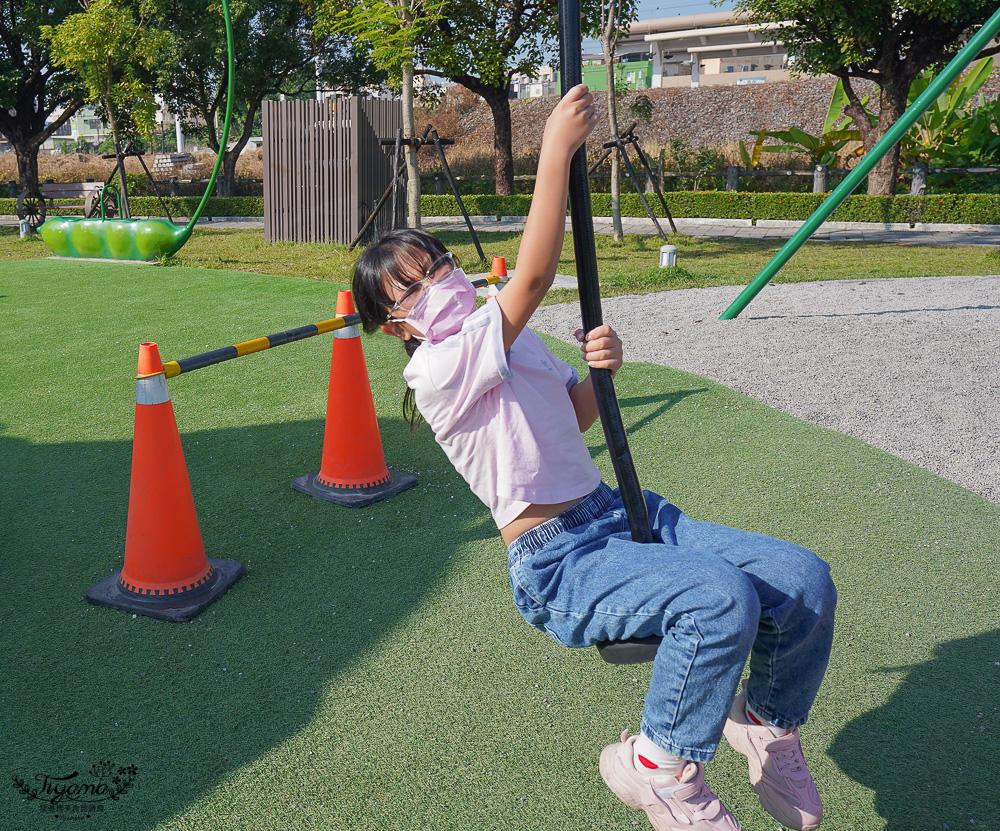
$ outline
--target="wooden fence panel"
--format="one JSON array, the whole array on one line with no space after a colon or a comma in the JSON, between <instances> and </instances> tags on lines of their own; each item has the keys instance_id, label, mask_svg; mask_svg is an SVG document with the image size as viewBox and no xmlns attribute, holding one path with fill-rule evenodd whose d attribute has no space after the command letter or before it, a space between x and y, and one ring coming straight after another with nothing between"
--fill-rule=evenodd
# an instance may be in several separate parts
<instances>
[{"instance_id":1,"label":"wooden fence panel","mask_svg":"<svg viewBox=\"0 0 1000 831\"><path fill-rule=\"evenodd\" d=\"M263 102L265 241L351 243L391 180L393 147L380 144L381 139L393 138L401 123L401 107L398 101L351 98L328 102L306 101L267 101ZM369 239L401 221L406 212L402 198L393 206L387 206L368 232Z\"/></svg>"}]
</instances>

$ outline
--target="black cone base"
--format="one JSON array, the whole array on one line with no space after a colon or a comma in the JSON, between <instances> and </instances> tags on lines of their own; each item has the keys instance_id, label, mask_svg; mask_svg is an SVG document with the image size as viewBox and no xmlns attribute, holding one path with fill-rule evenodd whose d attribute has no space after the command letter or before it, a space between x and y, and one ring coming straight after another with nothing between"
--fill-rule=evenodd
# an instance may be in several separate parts
<instances>
[{"instance_id":1,"label":"black cone base","mask_svg":"<svg viewBox=\"0 0 1000 831\"><path fill-rule=\"evenodd\" d=\"M193 592L189 595L154 598L142 598L125 592L119 587L120 570L88 590L85 597L88 602L129 612L175 622L184 622L193 618L224 593L245 573L245 567L238 561L207 558L215 573L212 581L206 590Z\"/></svg>"},{"instance_id":2,"label":"black cone base","mask_svg":"<svg viewBox=\"0 0 1000 831\"><path fill-rule=\"evenodd\" d=\"M416 484L416 477L390 470L389 482L372 487L356 488L329 487L317 482L318 473L302 476L291 481L291 488L322 500L350 507L361 507L392 496Z\"/></svg>"}]
</instances>

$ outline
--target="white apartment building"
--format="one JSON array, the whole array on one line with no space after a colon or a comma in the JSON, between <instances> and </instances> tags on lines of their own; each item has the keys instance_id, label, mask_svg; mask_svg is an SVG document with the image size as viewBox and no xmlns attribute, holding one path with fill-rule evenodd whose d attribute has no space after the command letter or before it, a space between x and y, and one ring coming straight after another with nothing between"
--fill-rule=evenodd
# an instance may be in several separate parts
<instances>
[{"instance_id":1,"label":"white apartment building","mask_svg":"<svg viewBox=\"0 0 1000 831\"><path fill-rule=\"evenodd\" d=\"M694 15L685 15L632 22L628 35L619 40L616 53L618 62L639 65L649 64L651 76L645 84L629 84L637 88L695 87L713 85L757 84L791 79L787 51L774 31L779 24L750 24L746 16L731 12L714 12ZM511 97L539 97L559 94L558 75L551 67L542 67L535 79L516 75L511 85ZM600 74L593 72L593 66L603 63L603 56L584 55L584 80L595 89L604 89L606 85Z\"/></svg>"},{"instance_id":2,"label":"white apartment building","mask_svg":"<svg viewBox=\"0 0 1000 831\"><path fill-rule=\"evenodd\" d=\"M649 60L652 64L652 88L733 84L763 83L790 79L787 51L774 32L780 24L749 24L746 16L730 12L704 13L632 22L628 36L618 41L617 54L623 60Z\"/></svg>"}]
</instances>

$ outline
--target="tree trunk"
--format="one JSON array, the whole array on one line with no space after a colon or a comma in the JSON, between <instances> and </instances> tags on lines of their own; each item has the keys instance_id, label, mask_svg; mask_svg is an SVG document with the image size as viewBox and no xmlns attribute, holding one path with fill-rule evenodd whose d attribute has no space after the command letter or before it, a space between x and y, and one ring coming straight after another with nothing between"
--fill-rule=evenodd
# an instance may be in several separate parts
<instances>
[{"instance_id":1,"label":"tree trunk","mask_svg":"<svg viewBox=\"0 0 1000 831\"><path fill-rule=\"evenodd\" d=\"M842 109L851 118L861 135L866 153L870 152L878 142L905 111L908 93L913 77L906 76L880 88L880 112L877 124L873 125L851 82L851 77L846 71L839 75L850 103ZM868 195L894 195L899 164L900 148L898 142L871 170L868 177Z\"/></svg>"},{"instance_id":2,"label":"tree trunk","mask_svg":"<svg viewBox=\"0 0 1000 831\"><path fill-rule=\"evenodd\" d=\"M238 159L239 151L235 148L232 150L222 150L223 156L221 171L221 177L218 178L216 184L216 195L224 198L234 196L235 191L236 166Z\"/></svg>"},{"instance_id":3,"label":"tree trunk","mask_svg":"<svg viewBox=\"0 0 1000 831\"><path fill-rule=\"evenodd\" d=\"M414 144L406 145L405 153L407 176L407 227L420 228L420 179L417 158L418 149ZM414 116L414 67L412 61L405 61L402 68L402 104L403 134L406 139L416 139ZM397 206L393 205L391 210L395 212ZM393 159L393 165L397 164Z\"/></svg>"},{"instance_id":4,"label":"tree trunk","mask_svg":"<svg viewBox=\"0 0 1000 831\"><path fill-rule=\"evenodd\" d=\"M912 79L905 79L881 88L880 99L880 115L877 127L871 134L872 142L865 141L865 149L868 153L877 141L881 139L905 112L909 87ZM872 169L868 177L868 195L895 195L900 155L900 146L898 141Z\"/></svg>"},{"instance_id":5,"label":"tree trunk","mask_svg":"<svg viewBox=\"0 0 1000 831\"><path fill-rule=\"evenodd\" d=\"M514 185L511 112L508 91L510 82L505 82L503 86L490 85L473 76L465 75L450 75L450 79L483 98L490 108L494 123L494 142L496 189L496 195L513 195Z\"/></svg>"},{"instance_id":6,"label":"tree trunk","mask_svg":"<svg viewBox=\"0 0 1000 831\"><path fill-rule=\"evenodd\" d=\"M20 191L26 191L34 193L39 191L38 154L39 145L34 143L26 145L12 140L14 146L18 169Z\"/></svg>"},{"instance_id":7,"label":"tree trunk","mask_svg":"<svg viewBox=\"0 0 1000 831\"><path fill-rule=\"evenodd\" d=\"M128 199L127 186L127 181L125 173L125 161L122 155L122 151L118 125L113 108L108 105L107 109L118 168L122 214L121 218L131 218L131 211Z\"/></svg>"},{"instance_id":8,"label":"tree trunk","mask_svg":"<svg viewBox=\"0 0 1000 831\"><path fill-rule=\"evenodd\" d=\"M491 110L494 123L494 145L496 186L495 191L497 195L514 195L514 172L512 142L512 127L510 105L506 86L502 88L494 87L484 87L485 93L481 92Z\"/></svg>"},{"instance_id":9,"label":"tree trunk","mask_svg":"<svg viewBox=\"0 0 1000 831\"><path fill-rule=\"evenodd\" d=\"M610 135L612 139L618 138L618 130L614 63L616 38L616 3L610 2L608 9L608 16L600 39L605 60L607 88L607 104ZM617 148L611 152L611 177L610 184L613 239L617 242L623 242L623 230L621 212L620 154Z\"/></svg>"},{"instance_id":10,"label":"tree trunk","mask_svg":"<svg viewBox=\"0 0 1000 831\"><path fill-rule=\"evenodd\" d=\"M18 170L20 191L39 192L38 154L40 146L77 112L83 104L82 99L74 99L68 103L60 116L46 126L45 113L37 111L35 97L24 94L19 97L14 108L7 110L0 110L0 130L15 151Z\"/></svg>"},{"instance_id":11,"label":"tree trunk","mask_svg":"<svg viewBox=\"0 0 1000 831\"><path fill-rule=\"evenodd\" d=\"M219 133L216 143L223 154L223 161L221 171L221 178L217 179L216 187L217 195L221 197L229 197L236 196L235 182L236 178L236 169L240 155L247 144L253 131L253 126L262 98L248 100L244 121L244 127L240 134L230 148L223 147L223 135ZM230 136L226 138L225 144L229 145Z\"/></svg>"}]
</instances>

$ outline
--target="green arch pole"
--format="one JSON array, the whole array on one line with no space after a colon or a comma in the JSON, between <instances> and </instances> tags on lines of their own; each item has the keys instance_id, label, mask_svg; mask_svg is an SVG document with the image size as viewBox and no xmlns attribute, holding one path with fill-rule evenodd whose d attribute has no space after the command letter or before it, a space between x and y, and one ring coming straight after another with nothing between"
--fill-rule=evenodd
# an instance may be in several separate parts
<instances>
[{"instance_id":1,"label":"green arch pole","mask_svg":"<svg viewBox=\"0 0 1000 831\"><path fill-rule=\"evenodd\" d=\"M796 252L859 184L871 170L905 134L932 103L976 57L1000 29L1000 9L998 9L885 134L817 208L813 213L720 317L719 320L728 320L736 318Z\"/></svg>"},{"instance_id":2,"label":"green arch pole","mask_svg":"<svg viewBox=\"0 0 1000 831\"><path fill-rule=\"evenodd\" d=\"M598 410L618 485L629 522L633 540L645 543L653 542L647 508L631 455L610 371L603 369L591 369ZM571 162L569 182L569 198L583 326L586 332L602 324L602 316L585 144L574 155ZM562 95L582 81L582 62L579 0L559 0L560 79Z\"/></svg>"},{"instance_id":3,"label":"green arch pole","mask_svg":"<svg viewBox=\"0 0 1000 831\"><path fill-rule=\"evenodd\" d=\"M195 224L200 217L209 198L214 188L218 173L221 167L228 142L235 89L235 69L234 46L230 10L228 0L222 0L227 47L227 97L223 131L218 154L209 182L200 203L185 227L188 237L193 230Z\"/></svg>"}]
</instances>

